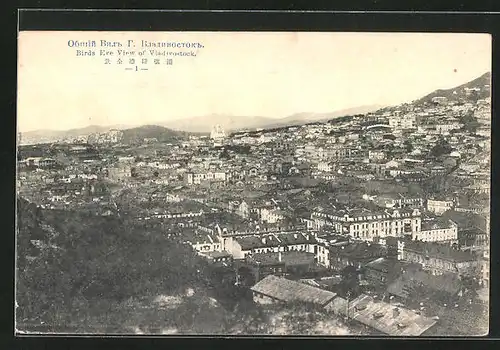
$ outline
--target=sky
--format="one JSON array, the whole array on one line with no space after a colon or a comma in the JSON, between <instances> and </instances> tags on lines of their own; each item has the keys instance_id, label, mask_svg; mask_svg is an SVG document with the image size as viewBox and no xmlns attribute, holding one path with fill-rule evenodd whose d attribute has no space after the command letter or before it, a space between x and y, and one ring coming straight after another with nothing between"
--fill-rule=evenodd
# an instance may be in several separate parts
<instances>
[{"instance_id":1,"label":"sky","mask_svg":"<svg viewBox=\"0 0 500 350\"><path fill-rule=\"evenodd\" d=\"M486 34L393 33L217 32L20 32L18 39L18 131L25 132L35 130L64 130L92 125L138 125L213 114L281 118L301 112L325 113L366 105L394 105L415 100L439 88L451 88L471 80L491 70L491 36ZM201 43L203 48L159 48L160 51L195 53L196 56L172 57L172 65L165 64L166 56L151 56L150 48L141 48L141 40L152 42L176 42ZM124 70L130 66L126 56L122 65L116 63L120 49L136 50L136 60L140 60L138 53L144 51L144 57L148 59L147 70ZM121 42L125 46L130 39L136 47L100 47L101 40ZM74 47L73 42L86 42L96 40L96 48ZM77 49L94 51L95 56L77 56ZM100 56L100 50L112 51L114 56ZM153 63L154 58L161 58L158 66ZM110 58L110 64L105 64L105 57Z\"/></svg>"}]
</instances>

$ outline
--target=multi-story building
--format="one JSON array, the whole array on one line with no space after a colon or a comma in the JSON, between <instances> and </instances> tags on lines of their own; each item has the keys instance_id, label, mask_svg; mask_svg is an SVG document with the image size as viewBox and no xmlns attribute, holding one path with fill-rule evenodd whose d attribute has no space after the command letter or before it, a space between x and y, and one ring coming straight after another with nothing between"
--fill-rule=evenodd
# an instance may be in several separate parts
<instances>
[{"instance_id":1,"label":"multi-story building","mask_svg":"<svg viewBox=\"0 0 500 350\"><path fill-rule=\"evenodd\" d=\"M207 172L201 173L197 173L189 172L185 174L185 178L188 185L196 184L200 184L204 182L210 181L217 182L223 182L227 181L229 175L225 172L215 172L209 171Z\"/></svg>"},{"instance_id":2,"label":"multi-story building","mask_svg":"<svg viewBox=\"0 0 500 350\"><path fill-rule=\"evenodd\" d=\"M399 197L397 201L400 208L419 208L423 207L423 205L424 201L422 197L417 195L415 196L400 193L398 196Z\"/></svg>"},{"instance_id":3,"label":"multi-story building","mask_svg":"<svg viewBox=\"0 0 500 350\"><path fill-rule=\"evenodd\" d=\"M400 115L396 116L393 116L389 117L389 126L397 130L409 129L413 129L417 127L417 124L416 117L412 115L398 116Z\"/></svg>"},{"instance_id":4,"label":"multi-story building","mask_svg":"<svg viewBox=\"0 0 500 350\"><path fill-rule=\"evenodd\" d=\"M44 168L49 168L54 166L58 163L53 159L52 158L38 157L30 157L32 158L27 158L25 161L26 166Z\"/></svg>"},{"instance_id":5,"label":"multi-story building","mask_svg":"<svg viewBox=\"0 0 500 350\"><path fill-rule=\"evenodd\" d=\"M260 220L263 222L271 223L275 223L284 219L285 219L285 217L283 213L280 209L274 208L262 208L260 211Z\"/></svg>"},{"instance_id":6,"label":"multi-story building","mask_svg":"<svg viewBox=\"0 0 500 350\"><path fill-rule=\"evenodd\" d=\"M448 133L453 130L457 130L461 128L463 124L457 123L447 123L445 124L439 124L435 125L436 130L441 134Z\"/></svg>"},{"instance_id":7,"label":"multi-story building","mask_svg":"<svg viewBox=\"0 0 500 350\"><path fill-rule=\"evenodd\" d=\"M423 220L422 222L421 231L412 233L412 239L427 242L445 242L454 243L458 241L458 225L452 221L444 222L440 220Z\"/></svg>"},{"instance_id":8,"label":"multi-story building","mask_svg":"<svg viewBox=\"0 0 500 350\"><path fill-rule=\"evenodd\" d=\"M326 267L330 267L330 261L329 250L325 244L318 242L312 233L288 232L275 232L277 233L256 234L252 234L233 236L228 236L220 235L218 240L222 242L222 249L230 253L234 259L244 259L255 254L260 254L297 251L314 254L315 260L318 264Z\"/></svg>"},{"instance_id":9,"label":"multi-story building","mask_svg":"<svg viewBox=\"0 0 500 350\"><path fill-rule=\"evenodd\" d=\"M405 241L403 246L401 259L405 261L422 265L423 269L431 272L432 274L437 275L449 272L461 275L475 275L480 267L480 261L473 253L455 249L449 245L432 242Z\"/></svg>"},{"instance_id":10,"label":"multi-story building","mask_svg":"<svg viewBox=\"0 0 500 350\"><path fill-rule=\"evenodd\" d=\"M319 211L314 211L311 217L321 226L333 226L340 233L347 234L356 239L371 241L377 237L385 237L389 236L402 237L406 235L410 235L421 230L421 212L417 209L394 209L377 212L366 210L358 210L331 212Z\"/></svg>"},{"instance_id":11,"label":"multi-story building","mask_svg":"<svg viewBox=\"0 0 500 350\"><path fill-rule=\"evenodd\" d=\"M437 215L441 215L445 212L453 208L454 206L454 201L450 199L428 199L427 202L427 210Z\"/></svg>"}]
</instances>

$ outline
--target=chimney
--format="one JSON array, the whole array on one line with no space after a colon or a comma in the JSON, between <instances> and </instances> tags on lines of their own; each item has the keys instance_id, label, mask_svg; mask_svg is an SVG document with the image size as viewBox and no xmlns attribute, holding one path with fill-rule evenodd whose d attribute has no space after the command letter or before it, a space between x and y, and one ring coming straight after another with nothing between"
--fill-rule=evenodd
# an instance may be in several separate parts
<instances>
[{"instance_id":1,"label":"chimney","mask_svg":"<svg viewBox=\"0 0 500 350\"><path fill-rule=\"evenodd\" d=\"M262 239L262 243L265 244L266 244L266 238L263 237Z\"/></svg>"}]
</instances>

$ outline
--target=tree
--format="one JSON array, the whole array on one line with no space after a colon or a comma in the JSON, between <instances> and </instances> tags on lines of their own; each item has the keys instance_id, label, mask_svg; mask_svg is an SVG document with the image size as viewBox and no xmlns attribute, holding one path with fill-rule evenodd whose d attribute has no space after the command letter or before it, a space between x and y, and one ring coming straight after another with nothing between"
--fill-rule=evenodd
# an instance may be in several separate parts
<instances>
[{"instance_id":1,"label":"tree","mask_svg":"<svg viewBox=\"0 0 500 350\"><path fill-rule=\"evenodd\" d=\"M132 167L131 170L131 177L136 177L138 176L138 172L136 168L134 167Z\"/></svg>"},{"instance_id":2,"label":"tree","mask_svg":"<svg viewBox=\"0 0 500 350\"><path fill-rule=\"evenodd\" d=\"M452 148L451 146L446 139L442 138L441 137L433 148L431 148L430 153L431 156L436 158L450 153L452 152Z\"/></svg>"},{"instance_id":3,"label":"tree","mask_svg":"<svg viewBox=\"0 0 500 350\"><path fill-rule=\"evenodd\" d=\"M460 122L465 125L462 128L462 130L472 133L475 133L477 129L480 125L477 119L474 115L474 111L470 111L465 114L459 117Z\"/></svg>"},{"instance_id":4,"label":"tree","mask_svg":"<svg viewBox=\"0 0 500 350\"><path fill-rule=\"evenodd\" d=\"M406 152L409 153L411 153L412 152L414 148L412 143L410 142L412 141L406 140L404 142Z\"/></svg>"}]
</instances>

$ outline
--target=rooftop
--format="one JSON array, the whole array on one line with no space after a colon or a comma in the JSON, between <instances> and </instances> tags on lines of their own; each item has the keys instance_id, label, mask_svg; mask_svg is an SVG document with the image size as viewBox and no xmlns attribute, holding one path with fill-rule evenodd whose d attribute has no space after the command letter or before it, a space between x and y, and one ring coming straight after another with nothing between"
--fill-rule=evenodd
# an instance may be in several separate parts
<instances>
[{"instance_id":1,"label":"rooftop","mask_svg":"<svg viewBox=\"0 0 500 350\"><path fill-rule=\"evenodd\" d=\"M335 297L335 293L324 290L302 283L289 280L284 278L280 278L272 275L269 275L251 288L252 291L280 300L286 302L299 301L309 303L318 304L322 306L325 305Z\"/></svg>"},{"instance_id":2,"label":"rooftop","mask_svg":"<svg viewBox=\"0 0 500 350\"><path fill-rule=\"evenodd\" d=\"M388 287L388 292L394 295L402 297L408 297L408 288L412 286L414 283L418 284L422 284L433 290L443 291L452 294L458 293L462 286L459 278L454 274L449 273L437 276L431 274L425 271L414 269L408 269Z\"/></svg>"},{"instance_id":3,"label":"rooftop","mask_svg":"<svg viewBox=\"0 0 500 350\"><path fill-rule=\"evenodd\" d=\"M338 246L330 246L330 252L337 255L342 256L348 257L352 259L369 259L381 257L386 255L386 248L379 244L373 244L365 242L353 242L346 245Z\"/></svg>"},{"instance_id":4,"label":"rooftop","mask_svg":"<svg viewBox=\"0 0 500 350\"><path fill-rule=\"evenodd\" d=\"M408 250L423 254L430 257L458 262L476 261L477 259L474 255L469 252L458 250L448 245L431 242L411 241L409 240L405 242L404 250Z\"/></svg>"},{"instance_id":5,"label":"rooftop","mask_svg":"<svg viewBox=\"0 0 500 350\"><path fill-rule=\"evenodd\" d=\"M290 252L274 253L261 253L253 254L249 259L248 257L248 262L252 262L261 265L274 265L282 263L287 266L310 264L312 262L314 262L314 254L305 252L297 251L288 251ZM280 253L281 255L281 262L280 259Z\"/></svg>"},{"instance_id":6,"label":"rooftop","mask_svg":"<svg viewBox=\"0 0 500 350\"><path fill-rule=\"evenodd\" d=\"M433 230L438 229L445 229L449 228L451 225L450 221L440 219L422 220L421 225L421 231Z\"/></svg>"},{"instance_id":7,"label":"rooftop","mask_svg":"<svg viewBox=\"0 0 500 350\"><path fill-rule=\"evenodd\" d=\"M379 331L391 336L420 336L437 322L430 318L425 317L407 309L399 307L395 307L390 304L380 301L375 300L371 297L363 294L349 303L349 316L357 321L369 326ZM340 312L345 314L346 308L339 308ZM341 305L346 303L338 302Z\"/></svg>"}]
</instances>

